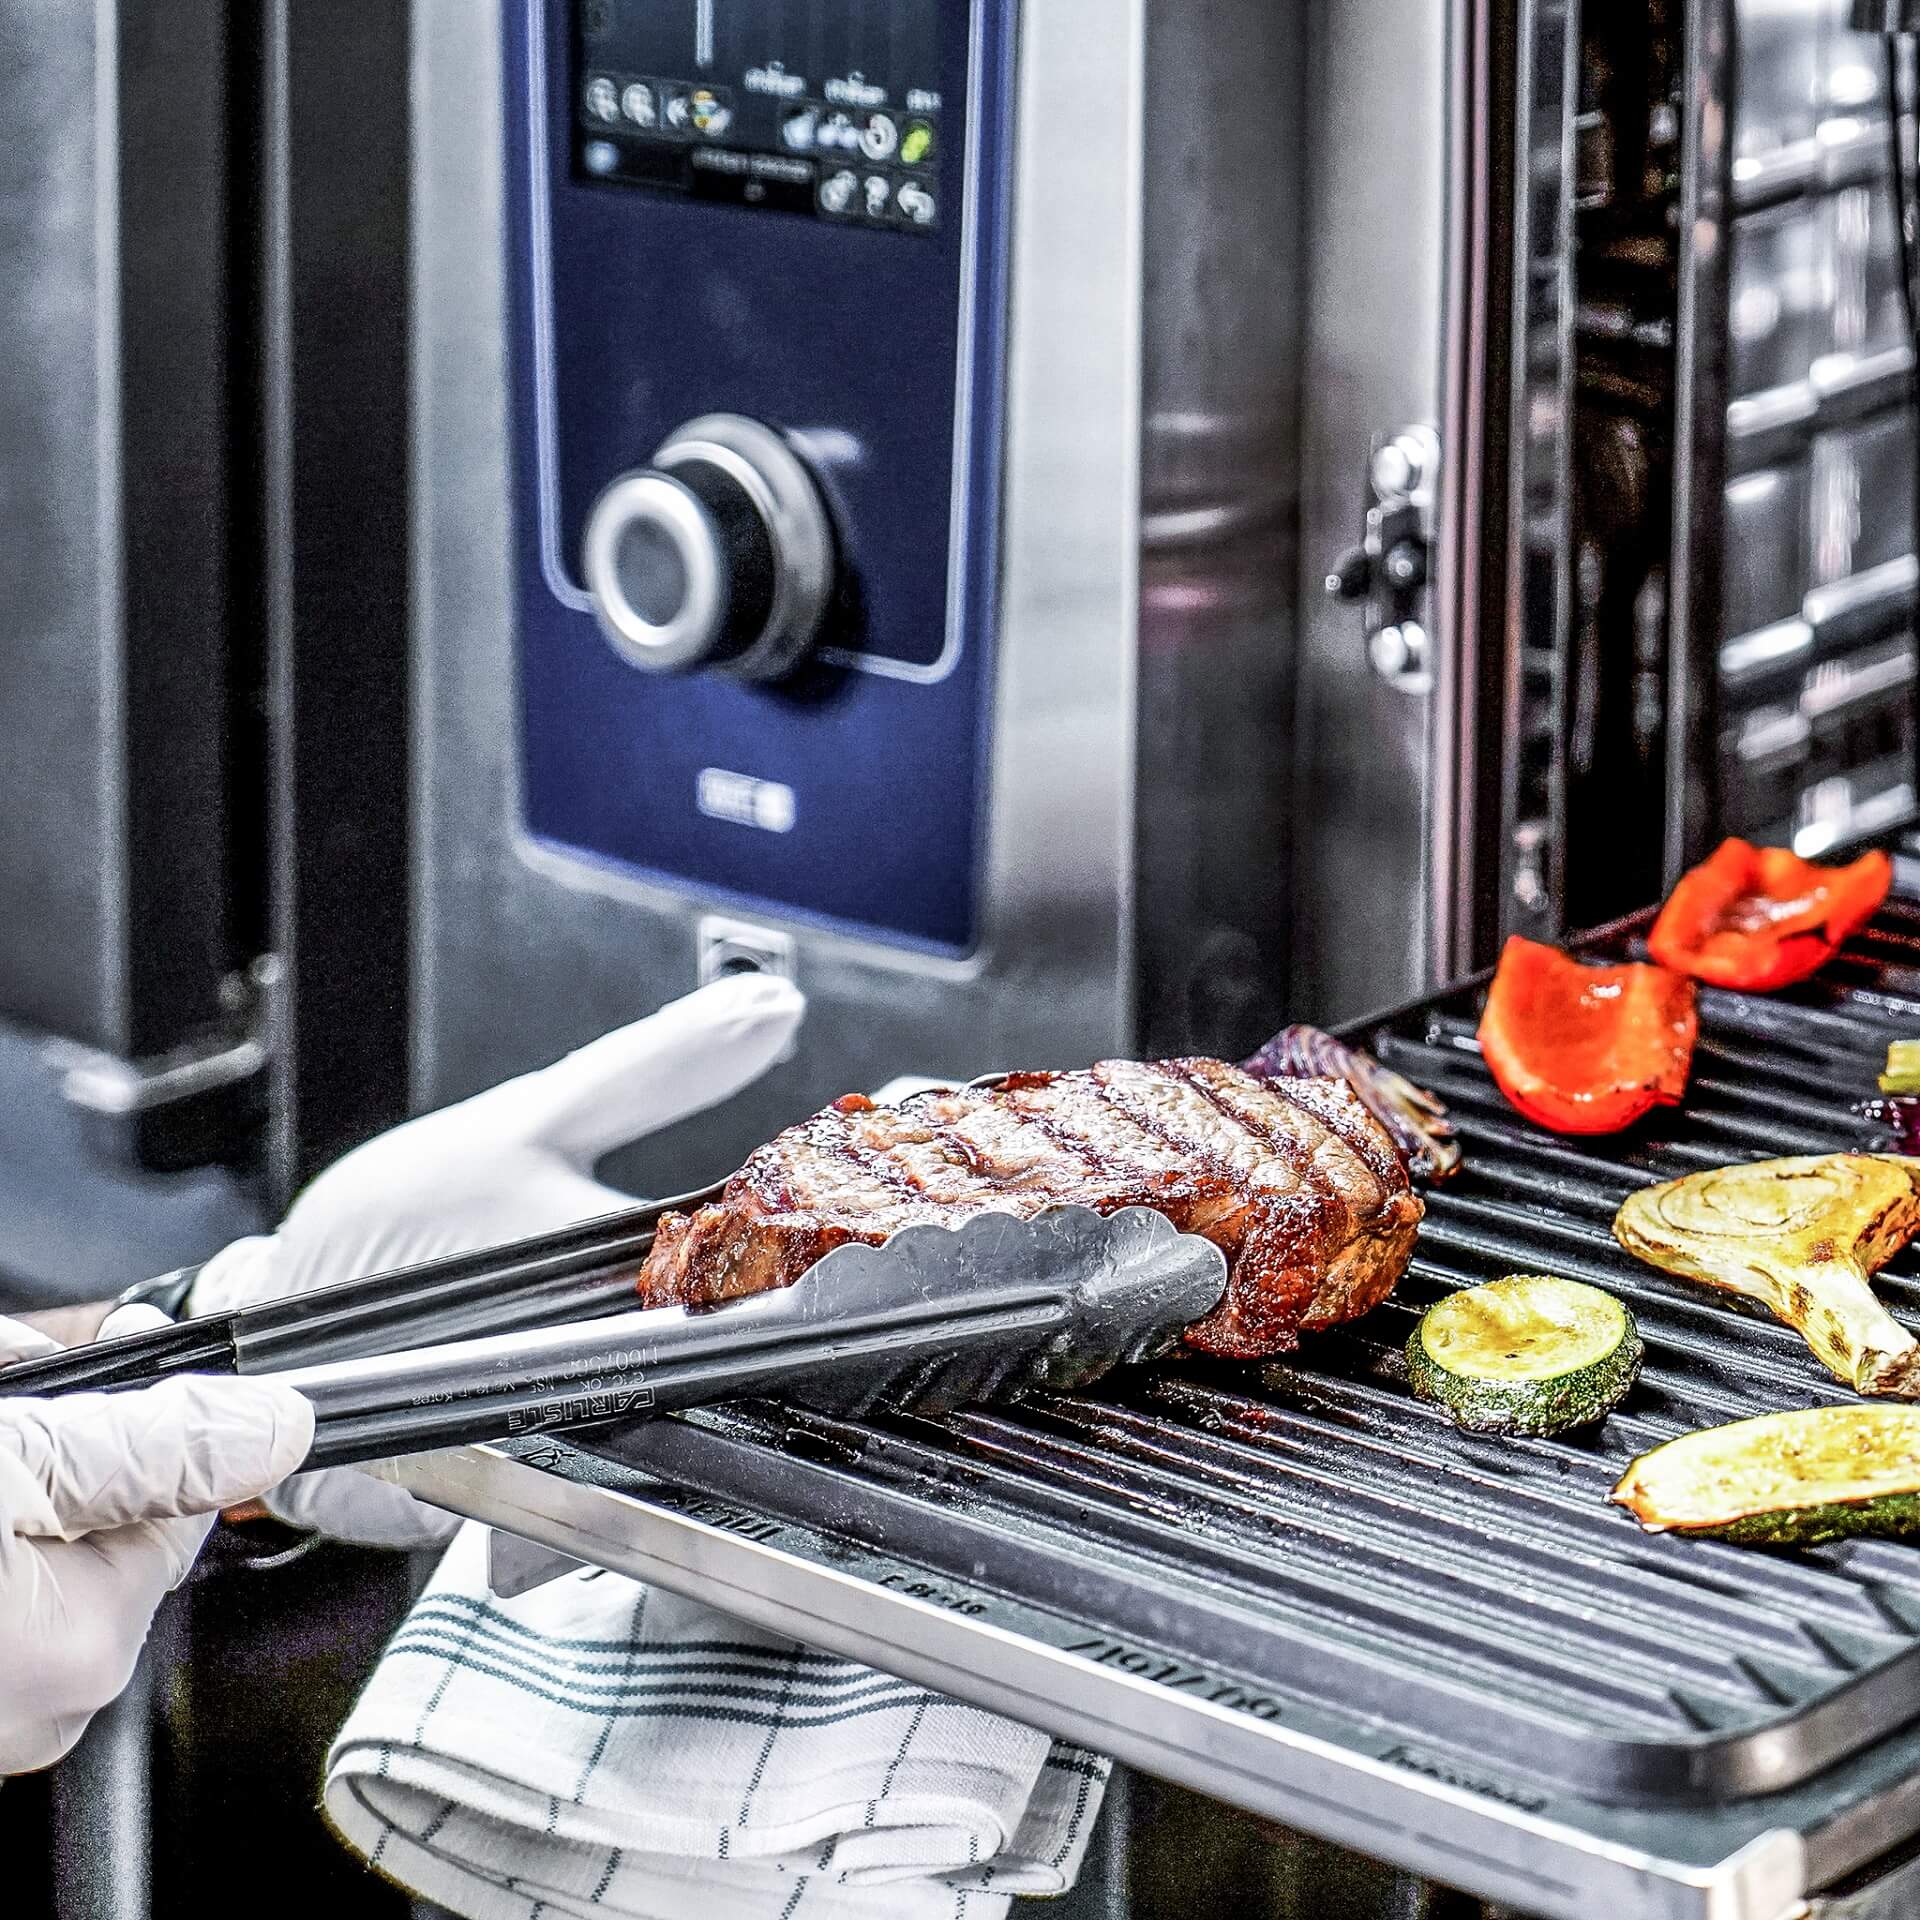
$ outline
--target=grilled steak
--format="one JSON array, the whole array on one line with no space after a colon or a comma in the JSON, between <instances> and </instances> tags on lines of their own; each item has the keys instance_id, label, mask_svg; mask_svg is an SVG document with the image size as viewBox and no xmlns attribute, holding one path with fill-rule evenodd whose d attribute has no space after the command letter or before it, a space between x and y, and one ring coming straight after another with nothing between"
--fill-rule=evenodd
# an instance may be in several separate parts
<instances>
[{"instance_id":1,"label":"grilled steak","mask_svg":"<svg viewBox=\"0 0 1920 1920\"><path fill-rule=\"evenodd\" d=\"M1302 1079L1264 1083L1216 1059L1192 1058L1150 1063L1106 1061L1085 1072L1016 1074L996 1088L922 1094L892 1108L850 1095L754 1152L714 1205L662 1217L639 1283L646 1304L702 1305L790 1284L815 1260L846 1241L878 1242L911 1223L952 1223L986 1210L1031 1214L1053 1205L1080 1204L1104 1213L1142 1204L1218 1244L1229 1258L1229 1288L1219 1307L1185 1334L1191 1346L1235 1358L1293 1349L1300 1333L1346 1321L1379 1303L1404 1271L1423 1209L1390 1138L1342 1080Z\"/></svg>"}]
</instances>

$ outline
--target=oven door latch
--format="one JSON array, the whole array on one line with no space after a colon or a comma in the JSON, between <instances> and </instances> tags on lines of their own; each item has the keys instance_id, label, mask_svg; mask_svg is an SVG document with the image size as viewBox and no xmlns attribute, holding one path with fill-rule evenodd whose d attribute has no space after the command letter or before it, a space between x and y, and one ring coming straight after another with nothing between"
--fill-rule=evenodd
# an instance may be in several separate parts
<instances>
[{"instance_id":1,"label":"oven door latch","mask_svg":"<svg viewBox=\"0 0 1920 1920\"><path fill-rule=\"evenodd\" d=\"M1402 691L1422 695L1432 688L1431 636L1426 618L1426 590L1430 574L1441 450L1437 433L1430 427L1415 424L1376 438L1369 462L1362 542L1343 553L1325 579L1326 593L1336 600L1364 603L1367 653L1376 673Z\"/></svg>"}]
</instances>

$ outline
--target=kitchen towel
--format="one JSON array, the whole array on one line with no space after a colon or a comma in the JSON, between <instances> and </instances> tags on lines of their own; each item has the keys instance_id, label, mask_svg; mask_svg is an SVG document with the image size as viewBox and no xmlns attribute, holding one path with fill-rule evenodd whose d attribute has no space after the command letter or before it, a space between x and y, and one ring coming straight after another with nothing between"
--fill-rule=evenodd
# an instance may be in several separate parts
<instances>
[{"instance_id":1,"label":"kitchen towel","mask_svg":"<svg viewBox=\"0 0 1920 1920\"><path fill-rule=\"evenodd\" d=\"M1080 1748L613 1574L582 1570L510 1600L489 1593L485 1528L465 1525L392 1643L334 1745L327 1770L325 1811L347 1841L393 1880L471 1920L543 1920L571 1914L658 1920L1000 1920L1012 1895L1056 1893L1074 1883L1101 1800L1110 1763Z\"/></svg>"}]
</instances>

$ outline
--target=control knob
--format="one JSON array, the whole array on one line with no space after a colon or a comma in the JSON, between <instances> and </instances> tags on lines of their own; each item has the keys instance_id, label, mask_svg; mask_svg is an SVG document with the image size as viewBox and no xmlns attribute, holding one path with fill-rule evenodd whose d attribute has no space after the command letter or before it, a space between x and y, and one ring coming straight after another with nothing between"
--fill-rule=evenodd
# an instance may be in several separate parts
<instances>
[{"instance_id":1,"label":"control knob","mask_svg":"<svg viewBox=\"0 0 1920 1920\"><path fill-rule=\"evenodd\" d=\"M714 414L682 425L654 454L650 466L621 474L602 492L587 518L583 555L584 574L599 624L613 645L632 663L654 672L709 667L746 680L774 679L795 667L818 634L834 583L834 542L824 503L806 468L780 433L740 415Z\"/></svg>"}]
</instances>

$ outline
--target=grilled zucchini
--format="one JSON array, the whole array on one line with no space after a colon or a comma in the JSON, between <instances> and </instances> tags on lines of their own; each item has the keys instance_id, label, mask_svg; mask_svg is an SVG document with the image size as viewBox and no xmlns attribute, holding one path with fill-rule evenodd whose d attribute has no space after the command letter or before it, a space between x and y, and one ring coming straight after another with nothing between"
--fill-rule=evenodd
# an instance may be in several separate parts
<instances>
[{"instance_id":1,"label":"grilled zucchini","mask_svg":"<svg viewBox=\"0 0 1920 1920\"><path fill-rule=\"evenodd\" d=\"M1551 1276L1518 1275L1457 1292L1429 1309L1408 1341L1407 1354L1413 1388L1420 1397L1443 1405L1460 1425L1475 1431L1550 1434L1601 1419L1625 1396L1637 1375L1643 1350L1633 1320L1622 1302L1596 1287Z\"/></svg>"},{"instance_id":2,"label":"grilled zucchini","mask_svg":"<svg viewBox=\"0 0 1920 1920\"><path fill-rule=\"evenodd\" d=\"M1920 1531L1920 1407L1848 1404L1772 1414L1682 1435L1634 1461L1611 1495L1652 1531L1668 1530L1750 1544L1803 1545L1867 1534L1891 1535Z\"/></svg>"}]
</instances>

